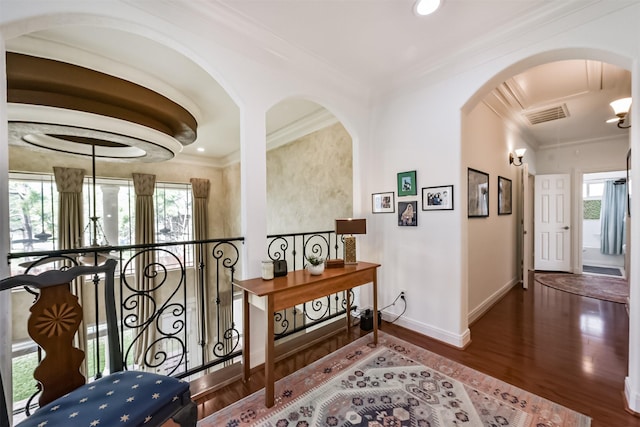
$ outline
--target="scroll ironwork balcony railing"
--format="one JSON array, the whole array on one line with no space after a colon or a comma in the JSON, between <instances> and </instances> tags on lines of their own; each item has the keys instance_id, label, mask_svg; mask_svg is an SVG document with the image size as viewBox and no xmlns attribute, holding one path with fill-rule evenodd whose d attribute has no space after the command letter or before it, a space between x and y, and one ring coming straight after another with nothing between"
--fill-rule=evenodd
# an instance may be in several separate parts
<instances>
[{"instance_id":1,"label":"scroll ironwork balcony railing","mask_svg":"<svg viewBox=\"0 0 640 427\"><path fill-rule=\"evenodd\" d=\"M12 275L25 273L36 274L48 269L67 268L72 265L100 262L105 255L119 260L118 275L116 281L120 327L121 344L127 368L144 369L191 380L198 376L224 367L239 360L242 353L240 332L242 328L241 293L235 292L232 283L242 262L240 255L244 237L195 241L14 253L8 254ZM289 271L306 267L305 256L314 255L325 258L338 258L342 252L342 242L333 231L270 235L267 251L269 258L287 260ZM342 292L276 313L278 340L346 314L347 294ZM105 318L98 293L83 293L83 298L89 298L91 309L85 313L86 335L87 378L98 378L110 368L106 364ZM29 358L33 367L24 370L32 373L39 358L37 345L29 341L27 333L14 327L14 365L19 358ZM25 292L12 292L14 318L21 316L24 308L32 304L35 295ZM15 400L24 403L14 412L23 410L38 393L34 382L27 396L19 396ZM145 288L138 286L142 278L152 285ZM30 375L22 382L26 383L33 381Z\"/></svg>"},{"instance_id":2,"label":"scroll ironwork balcony railing","mask_svg":"<svg viewBox=\"0 0 640 427\"><path fill-rule=\"evenodd\" d=\"M326 231L285 234L276 234L267 236L268 242L268 255L271 260L286 260L289 271L304 268L307 264L306 258L312 255L325 259L332 258L340 258L342 253L343 241L333 230ZM346 314L347 304L347 296L353 302L353 291L337 293L274 313L276 341Z\"/></svg>"},{"instance_id":3,"label":"scroll ironwork balcony railing","mask_svg":"<svg viewBox=\"0 0 640 427\"><path fill-rule=\"evenodd\" d=\"M101 262L103 256L119 260L119 273L116 279L121 341L126 367L154 371L182 378L192 379L205 372L223 367L242 354L240 333L242 316L239 302L235 299L232 283L240 262L240 246L245 238L199 240L194 241L20 253L10 253L8 257L13 275L25 273L34 274L50 269L62 269L81 263ZM106 340L103 339L105 318L100 300L101 296L86 284L81 296L91 309L85 311L84 317L87 341L85 348L87 364L85 368L88 378L98 378L110 368L105 365ZM35 366L40 356L36 343L30 343L26 331L18 331L18 343L14 342L22 354L31 353L29 362ZM12 293L14 310L13 319L22 316L16 310L24 311L24 306L30 306L34 297L28 291ZM38 393L36 383L29 397L19 396L14 400L24 400L27 414L31 401ZM95 277L84 280L100 280Z\"/></svg>"}]
</instances>

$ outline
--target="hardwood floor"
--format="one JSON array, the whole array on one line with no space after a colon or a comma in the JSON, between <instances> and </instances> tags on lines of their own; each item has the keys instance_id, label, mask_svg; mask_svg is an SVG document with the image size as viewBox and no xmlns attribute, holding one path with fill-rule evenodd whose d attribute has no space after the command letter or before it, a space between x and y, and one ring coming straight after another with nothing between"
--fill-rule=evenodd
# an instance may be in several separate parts
<instances>
[{"instance_id":1,"label":"hardwood floor","mask_svg":"<svg viewBox=\"0 0 640 427\"><path fill-rule=\"evenodd\" d=\"M627 370L628 344L628 317L624 305L587 298L555 290L534 282L528 291L516 286L496 305L470 327L472 342L463 351L392 324L383 323L383 331L556 402L591 417L593 427L640 427L640 419L626 412L623 398L624 380ZM288 357L276 364L276 378L281 378L360 337L359 328L353 328L351 333L341 332L305 350ZM206 416L262 388L264 377L257 371L246 385L238 380L198 399L200 417ZM409 300L408 304L419 303Z\"/></svg>"}]
</instances>

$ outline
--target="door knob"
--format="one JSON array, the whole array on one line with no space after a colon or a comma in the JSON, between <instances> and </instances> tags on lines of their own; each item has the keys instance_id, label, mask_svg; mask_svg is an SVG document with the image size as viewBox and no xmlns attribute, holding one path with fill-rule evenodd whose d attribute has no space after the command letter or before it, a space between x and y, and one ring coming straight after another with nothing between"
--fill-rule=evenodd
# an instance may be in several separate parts
<instances>
[{"instance_id":1,"label":"door knob","mask_svg":"<svg viewBox=\"0 0 640 427\"><path fill-rule=\"evenodd\" d=\"M569 230L570 227L568 226L564 226L563 229L565 230Z\"/></svg>"}]
</instances>

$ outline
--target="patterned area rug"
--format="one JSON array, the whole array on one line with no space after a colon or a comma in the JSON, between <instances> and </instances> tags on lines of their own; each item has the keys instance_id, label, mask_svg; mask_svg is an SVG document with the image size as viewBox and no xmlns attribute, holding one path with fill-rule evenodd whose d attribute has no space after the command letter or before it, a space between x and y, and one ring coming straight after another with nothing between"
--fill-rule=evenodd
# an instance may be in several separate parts
<instances>
[{"instance_id":1,"label":"patterned area rug","mask_svg":"<svg viewBox=\"0 0 640 427\"><path fill-rule=\"evenodd\" d=\"M563 291L579 295L608 301L625 304L629 295L629 285L626 279L610 277L578 274L562 273L543 273L535 272L534 277L536 281L544 285Z\"/></svg>"},{"instance_id":2,"label":"patterned area rug","mask_svg":"<svg viewBox=\"0 0 640 427\"><path fill-rule=\"evenodd\" d=\"M380 344L376 347L370 346L371 336L365 336L324 358L276 383L276 404L271 409L264 407L264 390L260 391L198 422L199 427L236 427L253 426L278 427L344 426L377 427L511 426L528 427L590 427L590 418L421 348L380 332Z\"/></svg>"}]
</instances>

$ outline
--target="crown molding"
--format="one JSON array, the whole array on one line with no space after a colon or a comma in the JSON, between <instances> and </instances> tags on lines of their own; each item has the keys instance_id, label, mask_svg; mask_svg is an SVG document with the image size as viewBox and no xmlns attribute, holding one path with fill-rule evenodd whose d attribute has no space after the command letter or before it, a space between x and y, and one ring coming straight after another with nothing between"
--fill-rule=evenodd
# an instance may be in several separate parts
<instances>
[{"instance_id":1,"label":"crown molding","mask_svg":"<svg viewBox=\"0 0 640 427\"><path fill-rule=\"evenodd\" d=\"M322 108L290 124L267 135L266 140L266 149L269 151L297 140L316 131L320 130L339 122L337 118L326 109ZM183 154L177 154L172 161L201 166L224 168L240 162L240 150L236 151L226 156L218 158Z\"/></svg>"},{"instance_id":2,"label":"crown molding","mask_svg":"<svg viewBox=\"0 0 640 427\"><path fill-rule=\"evenodd\" d=\"M629 141L629 134L622 134L614 137L603 137L571 141L557 144L551 144L541 145L536 148L541 151L574 146L590 144L597 143L617 141Z\"/></svg>"},{"instance_id":3,"label":"crown molding","mask_svg":"<svg viewBox=\"0 0 640 427\"><path fill-rule=\"evenodd\" d=\"M326 109L322 108L296 121L289 124L283 128L279 129L268 134L266 143L268 151L289 143L318 130L323 129L338 122L338 119Z\"/></svg>"}]
</instances>

